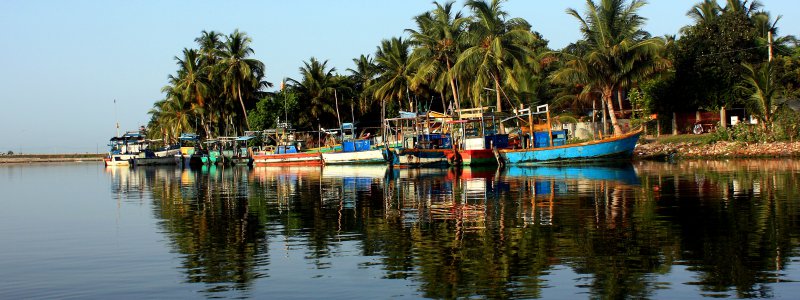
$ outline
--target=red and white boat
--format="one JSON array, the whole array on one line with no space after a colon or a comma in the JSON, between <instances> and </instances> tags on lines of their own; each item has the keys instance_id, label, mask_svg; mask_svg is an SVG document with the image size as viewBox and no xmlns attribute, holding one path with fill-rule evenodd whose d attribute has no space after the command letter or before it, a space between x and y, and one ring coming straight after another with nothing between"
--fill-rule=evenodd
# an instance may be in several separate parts
<instances>
[{"instance_id":1,"label":"red and white boat","mask_svg":"<svg viewBox=\"0 0 800 300\"><path fill-rule=\"evenodd\" d=\"M254 166L284 166L307 165L322 165L322 157L320 152L299 152L294 145L280 145L271 150L254 152L252 157Z\"/></svg>"}]
</instances>

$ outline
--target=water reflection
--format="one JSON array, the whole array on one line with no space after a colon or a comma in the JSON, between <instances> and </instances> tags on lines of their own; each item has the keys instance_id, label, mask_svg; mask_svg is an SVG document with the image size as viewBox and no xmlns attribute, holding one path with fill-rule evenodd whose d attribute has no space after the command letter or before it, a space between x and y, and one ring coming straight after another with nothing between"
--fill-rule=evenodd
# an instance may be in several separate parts
<instances>
[{"instance_id":1,"label":"water reflection","mask_svg":"<svg viewBox=\"0 0 800 300\"><path fill-rule=\"evenodd\" d=\"M798 279L800 275L784 271L797 255L800 160L771 161L683 162L676 164L651 163L523 168L393 169L382 166L211 168L195 170L172 168L110 169L113 190L124 201L140 201L144 192L152 195L154 214L173 251L181 254L181 269L188 283L201 283L209 297L247 294L261 284L276 292L278 277L290 274L303 278L353 276L339 266L346 261L360 260L359 269L379 271L384 281L408 280L406 294L434 298L482 297L495 298L531 298L563 296L587 293L593 297L668 297L669 293L723 297L770 297L783 288L795 293L798 286L777 284ZM315 295L334 286L323 285L285 292L298 297ZM296 255L302 256L302 265L288 265L282 262Z\"/></svg>"}]
</instances>

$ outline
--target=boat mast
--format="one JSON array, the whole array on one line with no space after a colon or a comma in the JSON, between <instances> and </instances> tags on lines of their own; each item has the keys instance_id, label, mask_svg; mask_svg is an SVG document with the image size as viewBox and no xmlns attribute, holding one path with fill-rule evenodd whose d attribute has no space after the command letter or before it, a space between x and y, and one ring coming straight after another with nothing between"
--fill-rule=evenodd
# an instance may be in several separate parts
<instances>
[{"instance_id":1,"label":"boat mast","mask_svg":"<svg viewBox=\"0 0 800 300\"><path fill-rule=\"evenodd\" d=\"M116 99L113 100L114 104L114 114L116 125L116 137L120 137L119 128L120 128L119 123L117 116Z\"/></svg>"}]
</instances>

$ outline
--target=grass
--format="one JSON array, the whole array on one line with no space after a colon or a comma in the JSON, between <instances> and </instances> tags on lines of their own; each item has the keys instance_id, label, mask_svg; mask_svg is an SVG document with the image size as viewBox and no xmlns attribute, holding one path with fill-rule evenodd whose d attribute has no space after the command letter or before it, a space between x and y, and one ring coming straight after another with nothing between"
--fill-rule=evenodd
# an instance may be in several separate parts
<instances>
[{"instance_id":1,"label":"grass","mask_svg":"<svg viewBox=\"0 0 800 300\"><path fill-rule=\"evenodd\" d=\"M702 134L698 135L692 134L680 134L678 135L662 135L656 138L650 137L646 139L646 142L657 142L665 144L676 143L704 144L708 144L712 142L712 138L711 134Z\"/></svg>"}]
</instances>

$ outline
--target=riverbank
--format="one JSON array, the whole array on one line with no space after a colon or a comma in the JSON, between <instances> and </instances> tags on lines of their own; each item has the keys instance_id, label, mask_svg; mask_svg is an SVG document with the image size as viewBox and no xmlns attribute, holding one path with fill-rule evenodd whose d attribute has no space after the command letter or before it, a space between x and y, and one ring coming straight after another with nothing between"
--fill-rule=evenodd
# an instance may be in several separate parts
<instances>
[{"instance_id":1,"label":"riverbank","mask_svg":"<svg viewBox=\"0 0 800 300\"><path fill-rule=\"evenodd\" d=\"M767 158L800 157L800 142L787 142L753 143L720 141L711 143L706 142L699 138L694 139L690 136L682 139L660 139L646 138L642 139L635 149L634 154L634 159L664 160L662 159L696 159L703 158L712 159L735 158Z\"/></svg>"},{"instance_id":2,"label":"riverbank","mask_svg":"<svg viewBox=\"0 0 800 300\"><path fill-rule=\"evenodd\" d=\"M37 163L64 162L73 162L96 161L101 161L106 154L26 154L24 155L4 155L0 156L0 164L14 164Z\"/></svg>"}]
</instances>

